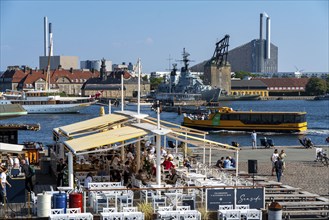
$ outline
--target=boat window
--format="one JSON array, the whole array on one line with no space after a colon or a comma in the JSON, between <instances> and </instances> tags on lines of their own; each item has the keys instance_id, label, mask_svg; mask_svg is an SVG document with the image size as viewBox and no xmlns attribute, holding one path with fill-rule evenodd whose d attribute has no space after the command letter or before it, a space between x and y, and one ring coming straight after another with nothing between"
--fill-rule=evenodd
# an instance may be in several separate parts
<instances>
[{"instance_id":1,"label":"boat window","mask_svg":"<svg viewBox=\"0 0 329 220\"><path fill-rule=\"evenodd\" d=\"M239 115L237 114L227 114L228 118L228 119L233 120L239 120Z\"/></svg>"},{"instance_id":2,"label":"boat window","mask_svg":"<svg viewBox=\"0 0 329 220\"><path fill-rule=\"evenodd\" d=\"M306 122L306 115L296 115L295 118L295 122L298 123Z\"/></svg>"},{"instance_id":3,"label":"boat window","mask_svg":"<svg viewBox=\"0 0 329 220\"><path fill-rule=\"evenodd\" d=\"M227 114L221 114L221 120L228 120L229 119L229 115Z\"/></svg>"},{"instance_id":4,"label":"boat window","mask_svg":"<svg viewBox=\"0 0 329 220\"><path fill-rule=\"evenodd\" d=\"M240 120L244 122L250 122L250 114L241 114L240 116Z\"/></svg>"},{"instance_id":5,"label":"boat window","mask_svg":"<svg viewBox=\"0 0 329 220\"><path fill-rule=\"evenodd\" d=\"M256 124L260 124L262 122L261 119L261 114L251 114L250 117L250 123Z\"/></svg>"},{"instance_id":6,"label":"boat window","mask_svg":"<svg viewBox=\"0 0 329 220\"><path fill-rule=\"evenodd\" d=\"M270 114L262 114L261 116L261 120L264 124L268 124L272 123L272 115Z\"/></svg>"},{"instance_id":7,"label":"boat window","mask_svg":"<svg viewBox=\"0 0 329 220\"><path fill-rule=\"evenodd\" d=\"M283 115L279 114L274 114L273 117L273 122L274 124L278 124L282 123L283 119Z\"/></svg>"},{"instance_id":8,"label":"boat window","mask_svg":"<svg viewBox=\"0 0 329 220\"><path fill-rule=\"evenodd\" d=\"M294 115L289 114L285 114L287 115L284 115L284 123L292 123L296 120L293 119L295 119Z\"/></svg>"}]
</instances>

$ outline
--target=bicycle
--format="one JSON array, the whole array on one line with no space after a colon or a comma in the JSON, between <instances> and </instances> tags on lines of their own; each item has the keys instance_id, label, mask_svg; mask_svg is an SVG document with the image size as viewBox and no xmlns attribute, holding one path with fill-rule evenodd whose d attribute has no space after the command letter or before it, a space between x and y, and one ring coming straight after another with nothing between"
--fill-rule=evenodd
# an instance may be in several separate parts
<instances>
[{"instance_id":1,"label":"bicycle","mask_svg":"<svg viewBox=\"0 0 329 220\"><path fill-rule=\"evenodd\" d=\"M328 167L329 165L329 158L328 158L326 153L324 152L326 151L319 151L317 154L317 161L321 162L323 165Z\"/></svg>"}]
</instances>

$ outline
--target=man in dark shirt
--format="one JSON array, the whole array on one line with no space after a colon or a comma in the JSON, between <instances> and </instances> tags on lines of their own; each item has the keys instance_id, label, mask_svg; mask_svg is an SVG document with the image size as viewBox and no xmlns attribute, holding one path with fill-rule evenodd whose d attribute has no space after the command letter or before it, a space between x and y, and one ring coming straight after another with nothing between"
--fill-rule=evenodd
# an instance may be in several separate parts
<instances>
[{"instance_id":1,"label":"man in dark shirt","mask_svg":"<svg viewBox=\"0 0 329 220\"><path fill-rule=\"evenodd\" d=\"M64 171L66 167L66 163L65 165L64 161L62 157L57 165L56 171L57 173L57 187L63 186L63 183Z\"/></svg>"},{"instance_id":2,"label":"man in dark shirt","mask_svg":"<svg viewBox=\"0 0 329 220\"><path fill-rule=\"evenodd\" d=\"M280 157L278 157L277 161L275 163L275 167L277 179L278 182L280 182L282 174L283 164L283 163Z\"/></svg>"},{"instance_id":3,"label":"man in dark shirt","mask_svg":"<svg viewBox=\"0 0 329 220\"><path fill-rule=\"evenodd\" d=\"M25 175L25 187L27 191L28 189L28 192L34 191L33 190L32 176L34 175L31 168L30 167L26 162L24 159L21 161L21 165L22 171Z\"/></svg>"}]
</instances>

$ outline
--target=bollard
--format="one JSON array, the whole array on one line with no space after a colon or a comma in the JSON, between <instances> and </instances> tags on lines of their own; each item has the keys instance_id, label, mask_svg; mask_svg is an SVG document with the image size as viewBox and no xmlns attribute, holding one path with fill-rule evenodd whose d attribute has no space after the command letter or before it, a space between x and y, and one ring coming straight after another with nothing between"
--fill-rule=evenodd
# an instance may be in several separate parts
<instances>
[{"instance_id":1,"label":"bollard","mask_svg":"<svg viewBox=\"0 0 329 220\"><path fill-rule=\"evenodd\" d=\"M268 210L268 220L282 220L282 207L279 203L275 202L273 202L269 205Z\"/></svg>"}]
</instances>

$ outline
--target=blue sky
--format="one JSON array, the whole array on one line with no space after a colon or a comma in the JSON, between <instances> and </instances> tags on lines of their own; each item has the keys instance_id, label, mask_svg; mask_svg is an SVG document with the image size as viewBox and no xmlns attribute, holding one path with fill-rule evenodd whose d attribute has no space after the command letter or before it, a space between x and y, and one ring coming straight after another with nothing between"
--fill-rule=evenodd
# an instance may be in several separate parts
<instances>
[{"instance_id":1,"label":"blue sky","mask_svg":"<svg viewBox=\"0 0 329 220\"><path fill-rule=\"evenodd\" d=\"M211 57L215 49L215 43L226 34L230 34L230 43L229 50L239 46L259 37L259 13L266 12L271 18L271 40L279 49L279 71L296 71L297 68L306 72L315 71L319 72L328 71L329 56L328 37L329 33L328 20L328 0L318 1L264 1L162 1L15 1L1 0L0 35L1 48L0 59L0 70L5 70L8 65L27 65L34 68L39 66L39 56L43 54L43 18L47 15L48 21L53 23L54 55L78 56L80 61L105 58L111 60L115 63L130 62L135 63L139 57L142 61L143 72L148 73L152 71L164 71L169 68L169 54L174 61L180 59L184 46L191 55L190 59L195 61L191 65L201 62ZM178 66L183 65L178 62Z\"/></svg>"}]
</instances>

